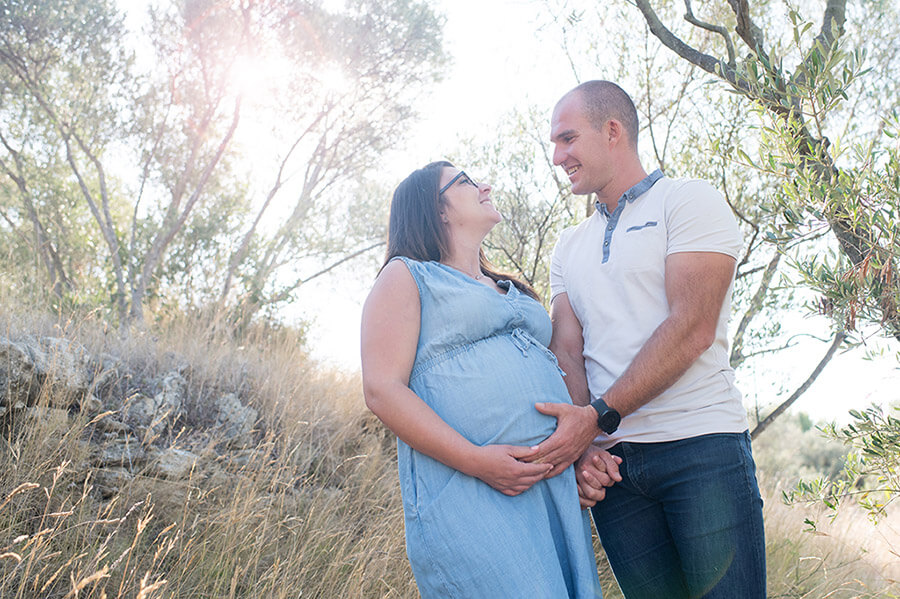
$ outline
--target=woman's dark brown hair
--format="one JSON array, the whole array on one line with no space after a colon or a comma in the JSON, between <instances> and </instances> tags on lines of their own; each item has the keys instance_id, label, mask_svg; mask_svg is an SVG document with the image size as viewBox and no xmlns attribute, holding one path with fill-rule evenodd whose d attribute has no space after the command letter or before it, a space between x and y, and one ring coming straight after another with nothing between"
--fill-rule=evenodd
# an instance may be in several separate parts
<instances>
[{"instance_id":1,"label":"woman's dark brown hair","mask_svg":"<svg viewBox=\"0 0 900 599\"><path fill-rule=\"evenodd\" d=\"M440 261L449 251L448 238L440 217L444 201L439 192L439 185L442 168L454 166L446 161L437 161L413 172L396 187L391 204L385 265L394 257L401 256L420 261ZM537 295L529 284L511 275L497 270L487 259L484 252L480 250L480 267L483 274L494 281L509 280L522 292L536 300L540 301Z\"/></svg>"}]
</instances>

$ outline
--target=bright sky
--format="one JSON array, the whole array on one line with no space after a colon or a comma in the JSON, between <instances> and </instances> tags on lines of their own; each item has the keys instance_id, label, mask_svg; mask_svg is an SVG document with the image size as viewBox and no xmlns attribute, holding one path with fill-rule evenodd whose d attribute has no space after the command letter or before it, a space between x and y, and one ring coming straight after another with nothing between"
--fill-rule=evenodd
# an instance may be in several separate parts
<instances>
[{"instance_id":1,"label":"bright sky","mask_svg":"<svg viewBox=\"0 0 900 599\"><path fill-rule=\"evenodd\" d=\"M398 182L416 168L441 157L458 146L458 139L474 137L484 139L502 116L516 108L532 105L546 106L548 138L550 112L558 97L577 84L562 52L555 42L541 43L543 35L535 31L546 18L541 17L542 0L432 0L429 4L447 17L444 33L446 50L452 61L445 79L418 108L421 119L410 126L409 147L390 165L396 172Z\"/></svg>"},{"instance_id":2,"label":"bright sky","mask_svg":"<svg viewBox=\"0 0 900 599\"><path fill-rule=\"evenodd\" d=\"M421 119L409 126L408 147L384 168L398 182L413 170L431 161L443 158L457 147L459 138L484 138L501 116L517 106L522 107L532 104L547 106L547 137L549 133L550 112L558 97L576 84L563 54L554 43L542 43L536 32L541 4L539 0L441 0L430 4L448 17L444 31L446 51L452 56L452 64L445 79L418 108ZM311 331L312 345L322 359L343 369L354 370L359 369L359 323L361 306L375 273L371 272L370 278L357 281L334 277L313 281L301 295L296 307L306 316L315 315Z\"/></svg>"}]
</instances>

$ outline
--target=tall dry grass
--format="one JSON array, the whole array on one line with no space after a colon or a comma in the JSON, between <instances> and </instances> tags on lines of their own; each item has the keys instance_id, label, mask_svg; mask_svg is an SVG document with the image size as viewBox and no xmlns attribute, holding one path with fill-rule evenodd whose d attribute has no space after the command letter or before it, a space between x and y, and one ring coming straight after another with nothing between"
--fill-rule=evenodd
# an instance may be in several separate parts
<instances>
[{"instance_id":1,"label":"tall dry grass","mask_svg":"<svg viewBox=\"0 0 900 599\"><path fill-rule=\"evenodd\" d=\"M198 323L174 322L153 333L134 334L124 339L91 319L62 321L22 315L6 316L5 336L15 339L25 334L74 337L93 354L113 354L126 363L133 378L150 378L176 368L185 373L190 389L188 420L202 423L206 395L233 390L261 413L261 429L254 447L227 451L214 436L196 438L183 430L172 433L171 446L186 446L202 458L189 480L172 481L140 472L109 497L100 494L98 479L110 475L92 467L90 435L97 436L95 415L76 412L57 420L23 419L5 423L0 457L0 597L408 597L415 593L403 546L401 513L392 438L363 408L358 378L317 368L290 330L260 330L240 346L212 335ZM48 392L39 397L37 408L59 404Z\"/></svg>"},{"instance_id":2,"label":"tall dry grass","mask_svg":"<svg viewBox=\"0 0 900 599\"><path fill-rule=\"evenodd\" d=\"M866 512L854 505L846 505L832 521L828 511L821 505L787 505L780 499L780 490L794 487L794 480L769 481L764 478L769 497L764 513L767 539L768 587L769 597L831 598L836 599L898 597L900 592L900 513L895 511L876 524L870 520ZM807 524L806 519L815 522L814 528Z\"/></svg>"},{"instance_id":3,"label":"tall dry grass","mask_svg":"<svg viewBox=\"0 0 900 599\"><path fill-rule=\"evenodd\" d=\"M171 431L165 442L199 454L202 460L187 480L167 480L144 470L131 479L114 469L101 470L93 466L91 437L97 438L98 415L74 410L64 417L6 420L0 443L0 597L7 598L308 598L410 598L418 596L405 555L394 438L364 409L358 377L321 369L309 356L299 337L287 329L262 329L249 333L239 347L201 323L183 319L160 324L151 332L135 332L124 339L93 316L63 319L7 314L1 317L7 337L53 335L77 340L93 354L112 354L127 364L131 377L151 379L175 368L184 373L190 388L188 423L203 427L208 396L233 391L260 412L261 428L252 448L228 448L214 435L193 434L190 430ZM873 538L856 520L821 537L801 532L806 508L785 508L776 495L766 501L770 597L887 597L898 592L889 563L872 557L884 548L853 543ZM601 578L607 598L620 596L601 552ZM56 404L51 390L39 397L38 407ZM887 543L888 551L898 549L895 537Z\"/></svg>"}]
</instances>

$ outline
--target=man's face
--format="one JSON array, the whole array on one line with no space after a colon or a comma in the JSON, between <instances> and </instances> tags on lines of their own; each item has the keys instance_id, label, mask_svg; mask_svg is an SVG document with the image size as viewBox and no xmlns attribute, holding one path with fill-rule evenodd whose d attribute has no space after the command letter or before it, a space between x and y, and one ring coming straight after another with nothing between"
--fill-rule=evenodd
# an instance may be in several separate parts
<instances>
[{"instance_id":1,"label":"man's face","mask_svg":"<svg viewBox=\"0 0 900 599\"><path fill-rule=\"evenodd\" d=\"M608 184L612 177L612 170L607 125L600 131L596 130L584 115L579 94L570 94L562 99L556 107L551 120L551 140L554 145L553 164L563 168L571 182L573 194L589 194L599 191Z\"/></svg>"}]
</instances>

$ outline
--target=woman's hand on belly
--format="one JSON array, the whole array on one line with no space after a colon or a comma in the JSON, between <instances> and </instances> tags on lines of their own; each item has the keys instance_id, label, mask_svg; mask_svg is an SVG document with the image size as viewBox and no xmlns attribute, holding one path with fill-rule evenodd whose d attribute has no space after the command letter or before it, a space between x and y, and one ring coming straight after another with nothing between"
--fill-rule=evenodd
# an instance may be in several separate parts
<instances>
[{"instance_id":1,"label":"woman's hand on belly","mask_svg":"<svg viewBox=\"0 0 900 599\"><path fill-rule=\"evenodd\" d=\"M503 494L510 496L515 496L527 490L534 484L544 478L551 469L553 465L545 464L527 463L519 460L535 455L537 447L532 447L508 445L486 445L477 449L471 468L466 473L478 478Z\"/></svg>"}]
</instances>

